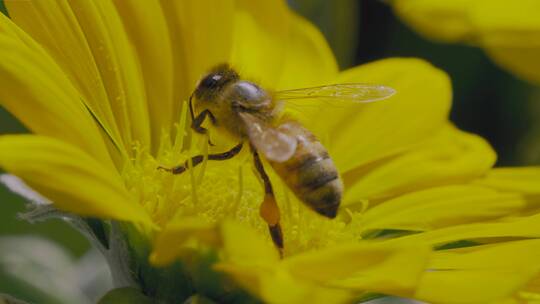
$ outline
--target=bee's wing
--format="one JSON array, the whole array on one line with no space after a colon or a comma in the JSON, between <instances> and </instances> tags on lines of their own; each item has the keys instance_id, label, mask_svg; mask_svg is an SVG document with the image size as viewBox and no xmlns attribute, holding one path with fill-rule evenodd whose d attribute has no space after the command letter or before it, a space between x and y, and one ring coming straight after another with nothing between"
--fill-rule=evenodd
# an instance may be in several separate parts
<instances>
[{"instance_id":1,"label":"bee's wing","mask_svg":"<svg viewBox=\"0 0 540 304\"><path fill-rule=\"evenodd\" d=\"M246 128L251 144L269 160L277 162L285 162L293 156L297 147L297 141L295 137L282 132L279 130L270 126L255 116L248 113L244 113L240 112L239 114L246 126Z\"/></svg>"},{"instance_id":2,"label":"bee's wing","mask_svg":"<svg viewBox=\"0 0 540 304\"><path fill-rule=\"evenodd\" d=\"M380 100L388 98L395 94L395 90L387 86L361 83L345 83L343 84L338 84L328 85L306 88L294 89L275 92L274 98L281 101L305 99L310 99L322 101L339 102L366 103Z\"/></svg>"}]
</instances>

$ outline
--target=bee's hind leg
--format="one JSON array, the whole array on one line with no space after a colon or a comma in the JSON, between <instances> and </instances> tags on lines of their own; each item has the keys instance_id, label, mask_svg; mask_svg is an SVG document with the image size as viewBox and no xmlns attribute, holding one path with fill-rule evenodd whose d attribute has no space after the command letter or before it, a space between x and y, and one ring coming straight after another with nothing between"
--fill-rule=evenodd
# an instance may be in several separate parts
<instances>
[{"instance_id":1,"label":"bee's hind leg","mask_svg":"<svg viewBox=\"0 0 540 304\"><path fill-rule=\"evenodd\" d=\"M194 167L201 163L204 159L204 155L197 155L193 157L192 156L191 161L187 160L184 164L171 168L167 168L160 166L157 168L163 170L173 173L171 174L180 174L186 171L190 166ZM207 159L210 160L225 160L230 159L239 153L243 147L243 143L241 142L230 150L222 153L208 154Z\"/></svg>"},{"instance_id":2,"label":"bee's hind leg","mask_svg":"<svg viewBox=\"0 0 540 304\"><path fill-rule=\"evenodd\" d=\"M272 185L268 176L265 171L261 160L258 153L254 147L251 147L255 166L259 174L263 181L265 190L265 196L260 208L260 215L265 220L268 225L270 234L273 242L279 251L281 258L283 255L283 247L284 249L283 235L280 223L280 212L275 197Z\"/></svg>"}]
</instances>

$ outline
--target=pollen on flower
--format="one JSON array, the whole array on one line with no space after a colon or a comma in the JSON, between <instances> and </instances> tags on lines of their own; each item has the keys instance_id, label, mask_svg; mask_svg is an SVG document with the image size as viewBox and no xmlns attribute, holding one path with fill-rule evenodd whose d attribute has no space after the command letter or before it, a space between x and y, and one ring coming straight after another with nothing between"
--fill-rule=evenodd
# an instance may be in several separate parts
<instances>
[{"instance_id":1,"label":"pollen on flower","mask_svg":"<svg viewBox=\"0 0 540 304\"><path fill-rule=\"evenodd\" d=\"M206 137L192 134L189 128L178 127L175 138L171 140L170 134L164 132L157 153L153 153L148 149L138 144L133 145L133 158L126 164L122 173L126 186L139 203L144 206L158 226L164 227L172 221L180 222L185 218L197 218L209 223L217 223L229 217L252 227L271 243L267 226L259 214L259 207L263 199L263 186L252 166L252 160L249 150L245 148L239 155L232 159L224 161L204 161L198 166L176 175L157 168L161 166L168 168L183 164L194 155L206 155L210 152ZM358 236L347 224L346 217L329 220L317 214L300 203L273 172L269 165L265 167L271 177L281 211L281 224L283 229L285 245L285 256L308 250L327 247L333 244L357 240ZM185 112L178 126L185 125Z\"/></svg>"}]
</instances>

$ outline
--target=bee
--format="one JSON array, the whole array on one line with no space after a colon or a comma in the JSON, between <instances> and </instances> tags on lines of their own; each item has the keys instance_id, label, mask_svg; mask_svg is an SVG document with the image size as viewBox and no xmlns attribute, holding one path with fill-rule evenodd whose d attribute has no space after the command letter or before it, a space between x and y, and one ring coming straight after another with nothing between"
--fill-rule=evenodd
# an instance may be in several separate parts
<instances>
[{"instance_id":1,"label":"bee","mask_svg":"<svg viewBox=\"0 0 540 304\"><path fill-rule=\"evenodd\" d=\"M261 160L261 154L298 199L317 213L331 219L336 217L343 192L343 184L340 175L326 149L312 133L298 122L282 114L283 104L292 100L326 100L344 102L369 102L388 98L396 92L387 86L352 83L348 84L340 84L272 92L264 89L254 82L243 80L235 70L225 63L214 68L200 80L189 100L189 106L192 123L191 128L198 133L205 134L209 131L201 125L209 118L211 125L240 142L227 152L207 155L207 160L227 160L238 154L246 142L249 144L255 167L263 182L265 194L264 199L260 207L260 214L269 227L269 232L275 245L281 253L283 249L283 238L280 222L280 215L272 185ZM172 168L162 168L174 174L180 174L190 167L200 164L204 159L203 155L198 155L183 164Z\"/></svg>"}]
</instances>

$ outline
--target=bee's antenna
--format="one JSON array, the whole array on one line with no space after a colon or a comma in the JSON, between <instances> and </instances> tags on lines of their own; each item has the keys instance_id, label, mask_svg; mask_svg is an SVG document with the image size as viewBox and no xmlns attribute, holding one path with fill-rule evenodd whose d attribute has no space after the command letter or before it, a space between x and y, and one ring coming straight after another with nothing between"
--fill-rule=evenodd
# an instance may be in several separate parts
<instances>
[{"instance_id":1,"label":"bee's antenna","mask_svg":"<svg viewBox=\"0 0 540 304\"><path fill-rule=\"evenodd\" d=\"M192 93L189 99L189 105L190 115L193 122L195 119L194 111L193 108L192 103L193 93Z\"/></svg>"}]
</instances>

